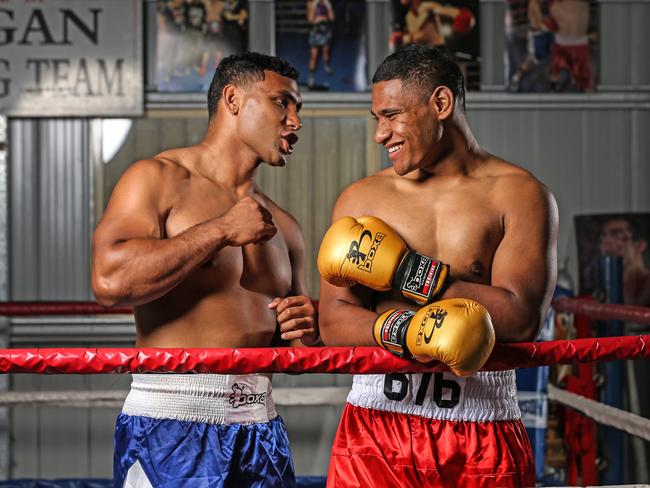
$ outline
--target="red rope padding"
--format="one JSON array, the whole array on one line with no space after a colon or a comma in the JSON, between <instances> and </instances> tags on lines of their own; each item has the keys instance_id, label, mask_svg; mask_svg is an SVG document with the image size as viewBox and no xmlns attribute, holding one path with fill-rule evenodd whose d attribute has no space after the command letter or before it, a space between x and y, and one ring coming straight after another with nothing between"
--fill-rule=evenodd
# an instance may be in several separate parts
<instances>
[{"instance_id":1,"label":"red rope padding","mask_svg":"<svg viewBox=\"0 0 650 488\"><path fill-rule=\"evenodd\" d=\"M25 301L23 302L0 302L0 316L23 316L46 315L86 315L109 314L132 314L134 310L130 307L106 308L94 302L41 302Z\"/></svg>"},{"instance_id":2,"label":"red rope padding","mask_svg":"<svg viewBox=\"0 0 650 488\"><path fill-rule=\"evenodd\" d=\"M382 374L392 372L442 371L447 368L439 362L426 365L399 358L382 349L371 347L339 348L253 348L231 349L170 349L138 348L116 349L107 348L87 349L83 348L43 349L0 349L0 373L106 373L155 372L244 374L258 372L329 373L343 373ZM511 344L497 344L484 369L489 370L501 370L562 363L601 361L650 357L650 335Z\"/></svg>"},{"instance_id":3,"label":"red rope padding","mask_svg":"<svg viewBox=\"0 0 650 488\"><path fill-rule=\"evenodd\" d=\"M584 315L597 320L615 320L628 321L646 324L650 324L650 308L637 306L614 304L596 302L592 300L580 299L561 298L553 301L553 308L558 311Z\"/></svg>"}]
</instances>

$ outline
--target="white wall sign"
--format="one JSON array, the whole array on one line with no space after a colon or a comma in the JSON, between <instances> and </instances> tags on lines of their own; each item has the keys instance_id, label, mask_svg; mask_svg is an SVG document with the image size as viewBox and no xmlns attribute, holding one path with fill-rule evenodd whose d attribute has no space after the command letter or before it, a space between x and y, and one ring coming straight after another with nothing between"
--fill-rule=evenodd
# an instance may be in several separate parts
<instances>
[{"instance_id":1,"label":"white wall sign","mask_svg":"<svg viewBox=\"0 0 650 488\"><path fill-rule=\"evenodd\" d=\"M142 28L142 8L140 0L3 0L0 4L0 113L11 116L38 117L77 116L114 116L141 115L143 110Z\"/></svg>"}]
</instances>

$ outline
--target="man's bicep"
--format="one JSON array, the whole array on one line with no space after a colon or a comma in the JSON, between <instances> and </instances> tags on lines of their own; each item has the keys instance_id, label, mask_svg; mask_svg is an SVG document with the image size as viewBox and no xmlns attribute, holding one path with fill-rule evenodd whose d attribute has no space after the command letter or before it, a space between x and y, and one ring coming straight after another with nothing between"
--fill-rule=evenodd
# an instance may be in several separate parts
<instances>
[{"instance_id":1,"label":"man's bicep","mask_svg":"<svg viewBox=\"0 0 650 488\"><path fill-rule=\"evenodd\" d=\"M160 238L162 233L160 213L157 207L156 192L152 185L152 180L146 171L130 169L120 180L114 189L103 216L95 232L95 243L109 245L136 238Z\"/></svg>"},{"instance_id":2,"label":"man's bicep","mask_svg":"<svg viewBox=\"0 0 650 488\"><path fill-rule=\"evenodd\" d=\"M523 195L519 195L520 201L512 202L504 216L504 236L495 254L492 269L492 284L510 291L516 300L534 312L538 311L547 306L551 297L557 274L557 230L558 224L557 207L553 196L544 188L537 186Z\"/></svg>"}]
</instances>

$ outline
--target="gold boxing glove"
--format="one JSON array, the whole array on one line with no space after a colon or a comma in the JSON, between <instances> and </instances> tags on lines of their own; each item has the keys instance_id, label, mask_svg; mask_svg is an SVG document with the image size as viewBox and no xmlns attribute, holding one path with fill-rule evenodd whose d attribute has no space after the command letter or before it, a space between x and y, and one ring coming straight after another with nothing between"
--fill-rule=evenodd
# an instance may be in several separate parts
<instances>
[{"instance_id":1,"label":"gold boxing glove","mask_svg":"<svg viewBox=\"0 0 650 488\"><path fill-rule=\"evenodd\" d=\"M469 299L456 298L437 301L415 312L406 310L389 310L380 315L375 321L373 335L378 345L401 357L413 358L422 362L437 360L446 364L456 376L468 376L480 370L490 355L495 343L495 334L489 313L481 304Z\"/></svg>"},{"instance_id":2,"label":"gold boxing glove","mask_svg":"<svg viewBox=\"0 0 650 488\"><path fill-rule=\"evenodd\" d=\"M400 290L403 295L421 305L428 303L439 293L443 286L449 270L449 266L407 248L404 242L392 228L379 218L367 216L358 218L344 217L334 223L327 231L321 244L318 256L318 268L321 275L325 280L337 286L352 286L357 283L379 291L387 291L393 288Z\"/></svg>"}]
</instances>

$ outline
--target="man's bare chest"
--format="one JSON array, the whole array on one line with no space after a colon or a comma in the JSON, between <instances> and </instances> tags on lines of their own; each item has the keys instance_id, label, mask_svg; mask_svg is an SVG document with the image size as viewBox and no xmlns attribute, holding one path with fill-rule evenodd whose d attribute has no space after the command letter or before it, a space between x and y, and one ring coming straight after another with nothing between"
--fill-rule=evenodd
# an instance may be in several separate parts
<instances>
[{"instance_id":1,"label":"man's bare chest","mask_svg":"<svg viewBox=\"0 0 650 488\"><path fill-rule=\"evenodd\" d=\"M194 275L191 281L205 287L217 284L221 287L234 285L251 291L280 296L284 296L291 287L292 275L291 264L288 247L282 231L279 227L278 232L268 241L240 246L225 245L201 266ZM210 222L216 222L231 209L235 202L228 199L205 197L199 201L195 199L185 200L171 211L165 223L165 230L167 238L177 236L194 226ZM226 235L229 229L225 228ZM243 226L248 222L242 222Z\"/></svg>"},{"instance_id":2,"label":"man's bare chest","mask_svg":"<svg viewBox=\"0 0 650 488\"><path fill-rule=\"evenodd\" d=\"M397 232L410 248L450 265L453 275L473 281L489 282L491 266L497 248L503 238L503 227L500 213L487 200L469 196L452 198L441 196L436 199L435 195L394 195L377 204L374 215L383 219Z\"/></svg>"}]
</instances>

